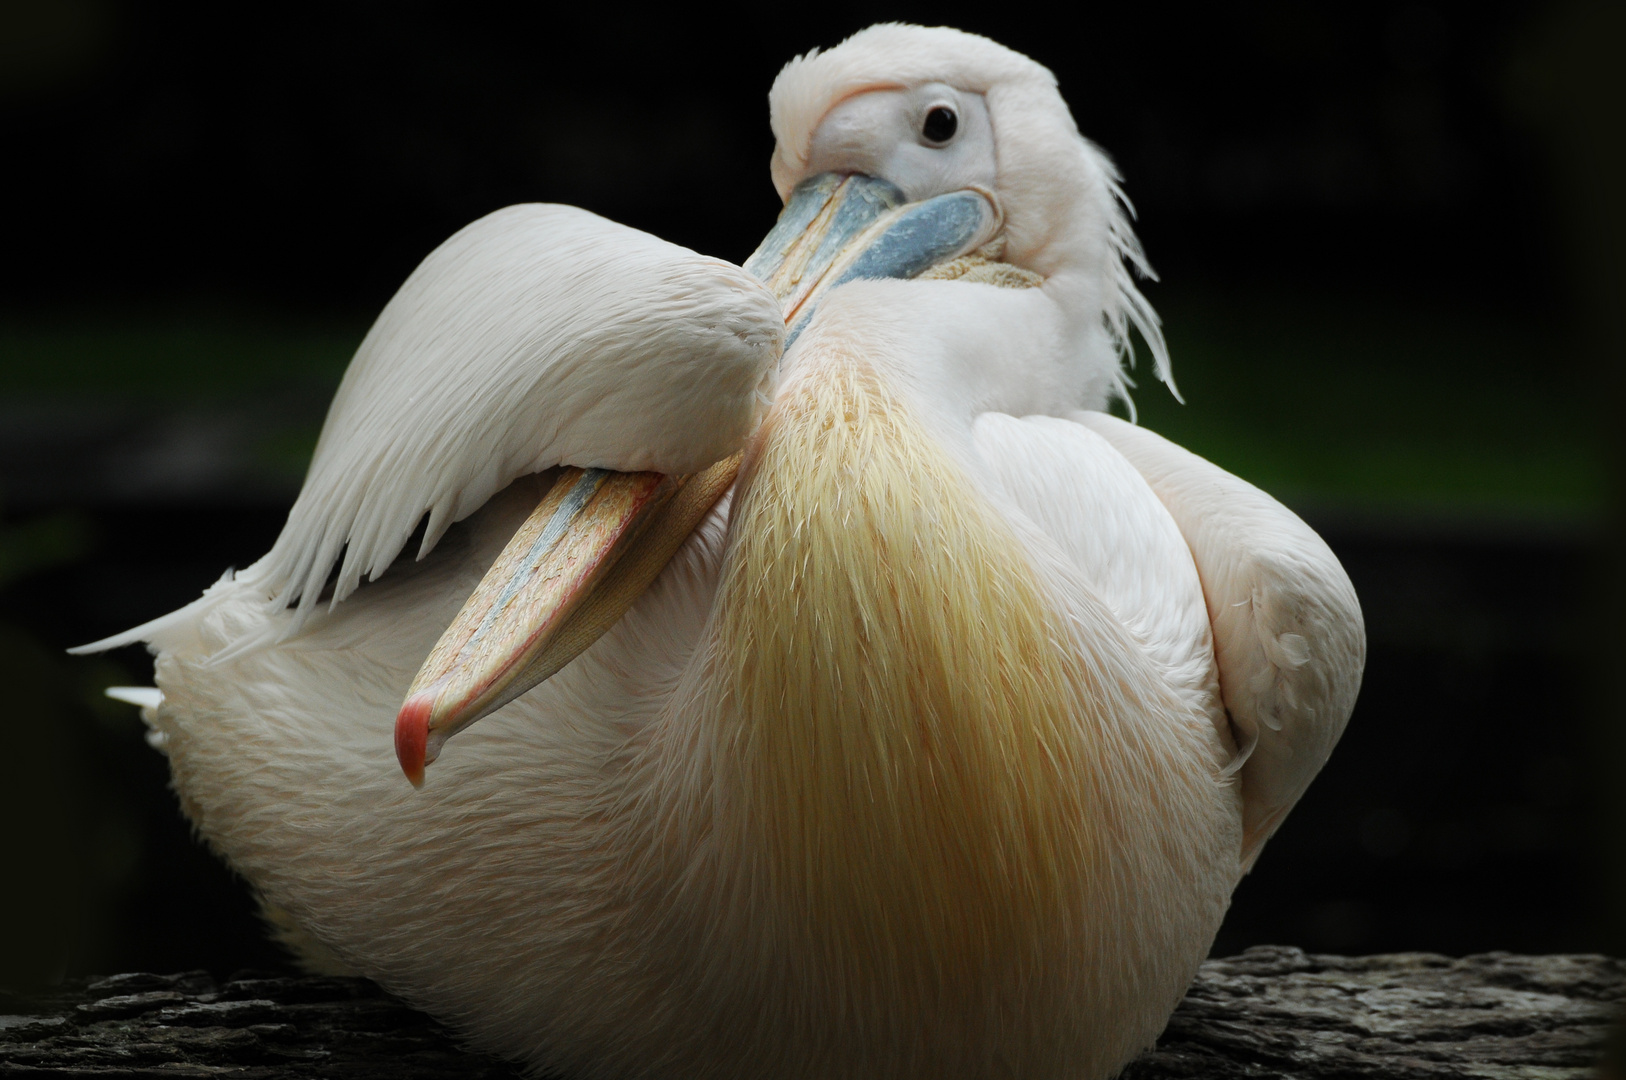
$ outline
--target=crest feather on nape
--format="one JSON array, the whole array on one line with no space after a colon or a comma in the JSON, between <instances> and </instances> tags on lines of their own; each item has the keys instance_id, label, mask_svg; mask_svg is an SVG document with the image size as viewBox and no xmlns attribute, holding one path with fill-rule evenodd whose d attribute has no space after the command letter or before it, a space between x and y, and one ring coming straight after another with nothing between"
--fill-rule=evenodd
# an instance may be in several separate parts
<instances>
[{"instance_id":1,"label":"crest feather on nape","mask_svg":"<svg viewBox=\"0 0 1626 1080\"><path fill-rule=\"evenodd\" d=\"M1054 88L1056 80L1049 70L1025 56L984 37L950 28L887 23L868 27L827 50L814 49L789 61L777 77L769 95L770 121L784 165L796 172L805 166L814 130L833 106L859 92L890 87L902 88L939 81L971 93L985 93L996 84L1020 81L1037 81Z\"/></svg>"},{"instance_id":2,"label":"crest feather on nape","mask_svg":"<svg viewBox=\"0 0 1626 1080\"><path fill-rule=\"evenodd\" d=\"M1122 189L1122 177L1112 159L1096 145L1080 137L1085 153L1099 162L1107 195L1106 233L1113 257L1109 262L1111 287L1103 318L1121 361L1116 372L1115 395L1125 403L1132 424L1138 422L1137 409L1129 391L1134 385L1123 365L1134 366L1135 355L1130 329L1138 329L1152 354L1155 373L1181 405L1185 403L1172 375L1172 364L1158 314L1136 284L1136 279L1159 280L1133 230L1134 206Z\"/></svg>"}]
</instances>

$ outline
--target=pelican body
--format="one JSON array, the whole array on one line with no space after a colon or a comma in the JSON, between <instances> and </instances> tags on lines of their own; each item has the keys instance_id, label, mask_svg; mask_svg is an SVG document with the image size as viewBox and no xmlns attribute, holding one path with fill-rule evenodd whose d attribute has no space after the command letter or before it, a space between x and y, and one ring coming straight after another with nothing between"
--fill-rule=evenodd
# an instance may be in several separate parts
<instances>
[{"instance_id":1,"label":"pelican body","mask_svg":"<svg viewBox=\"0 0 1626 1080\"><path fill-rule=\"evenodd\" d=\"M950 30L884 24L788 64L770 94L781 221L743 269L563 206L514 206L473 223L429 256L380 315L339 389L301 493L272 551L186 608L89 649L143 641L155 652L157 689L117 691L141 705L190 821L259 894L274 928L311 968L366 974L494 1051L561 1076L1107 1078L1155 1039L1208 949L1236 883L1327 757L1351 710L1365 651L1359 608L1342 568L1314 532L1263 492L1107 412L1134 324L1173 388L1158 322L1131 277L1145 268L1107 159L1080 136L1048 70L992 41ZM416 560L402 548L427 517Z\"/></svg>"}]
</instances>

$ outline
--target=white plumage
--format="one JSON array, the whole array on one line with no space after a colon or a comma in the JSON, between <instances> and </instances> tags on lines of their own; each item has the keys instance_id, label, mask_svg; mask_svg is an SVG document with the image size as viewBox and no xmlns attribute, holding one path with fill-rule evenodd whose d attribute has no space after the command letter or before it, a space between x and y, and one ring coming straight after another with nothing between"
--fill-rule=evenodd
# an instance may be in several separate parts
<instances>
[{"instance_id":1,"label":"white plumage","mask_svg":"<svg viewBox=\"0 0 1626 1080\"><path fill-rule=\"evenodd\" d=\"M629 471L691 472L734 450L751 430L759 412L756 393L769 391L785 331L776 301L761 284L732 264L702 256L572 207L524 204L495 212L466 227L435 250L400 288L359 348L334 401L306 482L278 544L249 577L281 601L311 604L346 543L334 601L348 597L363 574L378 575L392 563L424 513L431 514L422 552L432 550L448 526L472 513L514 479L566 462Z\"/></svg>"},{"instance_id":2,"label":"white plumage","mask_svg":"<svg viewBox=\"0 0 1626 1080\"><path fill-rule=\"evenodd\" d=\"M272 553L188 607L95 647L147 640L163 699L132 695L163 740L188 817L262 896L283 934L310 962L362 972L458 1026L480 1045L570 1075L1107 1077L1156 1036L1211 942L1237 879L1325 761L1351 710L1365 652L1358 605L1338 562L1314 533L1268 496L1164 440L1106 415L1129 325L1140 326L1168 378L1161 335L1125 264L1144 268L1108 162L1079 136L1047 70L989 41L953 31L882 25L787 66L770 97L781 195L815 172L869 172L918 200L970 186L999 210L1003 259L1042 280L1036 288L999 288L970 280L856 281L830 290L791 349L774 296L742 271L566 207L514 207L475 222L429 256L377 320L337 395L304 488ZM560 464L682 474L745 446L745 470L647 592L576 662L457 738L416 791L395 770L391 728L413 675L544 488L532 475ZM925 140L920 119L939 107L965 119L952 140ZM395 558L427 511L421 562ZM337 560L330 610L314 606Z\"/></svg>"}]
</instances>

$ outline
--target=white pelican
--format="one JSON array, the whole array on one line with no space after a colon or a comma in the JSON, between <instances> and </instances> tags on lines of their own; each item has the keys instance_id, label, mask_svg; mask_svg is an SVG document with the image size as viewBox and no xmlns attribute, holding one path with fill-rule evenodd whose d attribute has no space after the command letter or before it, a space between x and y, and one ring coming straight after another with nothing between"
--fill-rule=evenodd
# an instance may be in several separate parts
<instances>
[{"instance_id":1,"label":"white pelican","mask_svg":"<svg viewBox=\"0 0 1626 1080\"><path fill-rule=\"evenodd\" d=\"M1211 943L1234 885L1325 760L1351 711L1365 651L1358 603L1338 562L1308 526L1260 491L1151 433L1106 415L1132 323L1170 376L1156 319L1129 276L1144 265L1107 160L1080 136L1048 70L992 41L951 30L885 24L789 63L770 92L781 220L747 272L564 206L512 206L469 225L429 256L384 310L349 367L285 530L267 556L183 609L89 649L145 641L156 654L156 689L134 691L196 828L254 887L283 938L313 967L365 973L495 1051L565 1076L1108 1077L1156 1037ZM397 557L427 513L416 562Z\"/></svg>"}]
</instances>

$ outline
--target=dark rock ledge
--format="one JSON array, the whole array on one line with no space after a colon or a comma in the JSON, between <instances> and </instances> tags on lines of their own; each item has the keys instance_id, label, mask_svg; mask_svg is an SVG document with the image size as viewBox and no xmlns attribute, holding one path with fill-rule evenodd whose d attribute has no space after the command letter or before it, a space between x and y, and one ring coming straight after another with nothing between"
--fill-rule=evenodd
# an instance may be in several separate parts
<instances>
[{"instance_id":1,"label":"dark rock ledge","mask_svg":"<svg viewBox=\"0 0 1626 1080\"><path fill-rule=\"evenodd\" d=\"M1552 1080L1593 1076L1611 1026L1626 998L1626 962L1597 956L1522 956L1496 953L1457 959L1428 954L1399 954L1354 958L1308 955L1294 948L1265 947L1205 965L1156 1047L1128 1067L1123 1080L1243 1077ZM71 985L52 996L25 1000L0 995L0 1077L71 1076L389 1078L393 1080L519 1077L512 1066L460 1050L447 1030L361 979L240 975L219 983L202 972L177 975L130 974Z\"/></svg>"}]
</instances>

